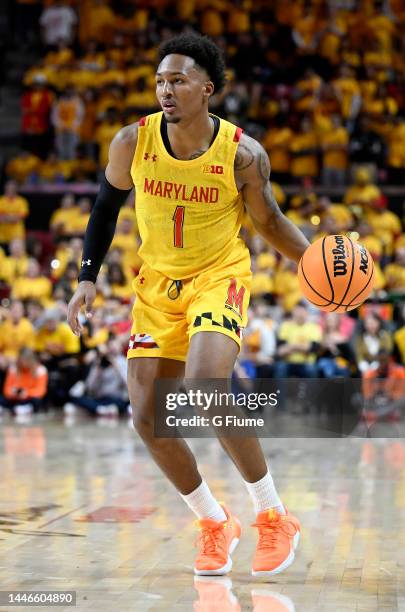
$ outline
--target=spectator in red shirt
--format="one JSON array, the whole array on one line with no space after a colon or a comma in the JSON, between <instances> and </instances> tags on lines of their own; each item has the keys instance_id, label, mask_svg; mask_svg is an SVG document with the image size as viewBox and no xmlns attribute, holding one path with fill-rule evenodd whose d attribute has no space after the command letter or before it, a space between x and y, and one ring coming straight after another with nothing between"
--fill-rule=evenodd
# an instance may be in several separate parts
<instances>
[{"instance_id":1,"label":"spectator in red shirt","mask_svg":"<svg viewBox=\"0 0 405 612\"><path fill-rule=\"evenodd\" d=\"M50 112L53 101L53 94L47 86L46 81L43 75L37 75L33 81L33 86L23 94L21 103L22 109L22 124L23 146L26 149L34 153L43 159L46 157L50 147Z\"/></svg>"}]
</instances>

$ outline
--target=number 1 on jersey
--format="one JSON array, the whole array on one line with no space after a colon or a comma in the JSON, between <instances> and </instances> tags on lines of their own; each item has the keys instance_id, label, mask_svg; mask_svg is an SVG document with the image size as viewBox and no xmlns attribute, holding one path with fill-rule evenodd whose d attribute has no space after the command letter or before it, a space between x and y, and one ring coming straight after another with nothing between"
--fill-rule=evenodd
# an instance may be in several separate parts
<instances>
[{"instance_id":1,"label":"number 1 on jersey","mask_svg":"<svg viewBox=\"0 0 405 612\"><path fill-rule=\"evenodd\" d=\"M177 248L183 248L183 227L185 210L185 206L177 206L175 210L174 214L172 218L174 221L174 246Z\"/></svg>"}]
</instances>

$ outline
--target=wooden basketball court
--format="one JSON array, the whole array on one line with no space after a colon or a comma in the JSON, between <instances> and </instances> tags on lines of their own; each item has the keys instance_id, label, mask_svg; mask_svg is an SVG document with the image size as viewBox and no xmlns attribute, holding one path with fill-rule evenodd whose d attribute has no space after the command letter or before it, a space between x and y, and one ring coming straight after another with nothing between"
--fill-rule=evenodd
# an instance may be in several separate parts
<instances>
[{"instance_id":1,"label":"wooden basketball court","mask_svg":"<svg viewBox=\"0 0 405 612\"><path fill-rule=\"evenodd\" d=\"M266 439L263 443L278 490L284 502L302 522L303 535L295 564L270 582L252 579L250 565L255 543L253 507L238 473L215 440L191 440L202 471L217 497L226 501L242 521L244 532L234 558L234 569L227 578L193 578L195 528L192 515L154 465L131 427L125 422L87 420L80 418L65 420L47 416L20 424L5 416L1 422L0 463L0 562L1 590L27 590L31 591L74 590L77 594L76 607L54 607L59 610L126 611L178 611L219 612L253 610L257 612L311 611L334 612L405 611L405 441L401 439ZM20 609L3 605L0 610Z\"/></svg>"}]
</instances>

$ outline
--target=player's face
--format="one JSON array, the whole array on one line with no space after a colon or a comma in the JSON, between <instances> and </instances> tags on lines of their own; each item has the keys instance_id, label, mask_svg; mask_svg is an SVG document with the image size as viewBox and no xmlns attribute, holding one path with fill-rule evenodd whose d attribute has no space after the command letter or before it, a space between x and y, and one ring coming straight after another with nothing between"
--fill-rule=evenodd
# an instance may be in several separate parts
<instances>
[{"instance_id":1,"label":"player's face","mask_svg":"<svg viewBox=\"0 0 405 612\"><path fill-rule=\"evenodd\" d=\"M194 59L186 56L175 54L171 54L164 58L158 68L156 75L156 95L168 123L177 123L183 119L192 117L199 113L207 102L209 97L213 92L213 84L208 78L205 72L195 67Z\"/></svg>"}]
</instances>

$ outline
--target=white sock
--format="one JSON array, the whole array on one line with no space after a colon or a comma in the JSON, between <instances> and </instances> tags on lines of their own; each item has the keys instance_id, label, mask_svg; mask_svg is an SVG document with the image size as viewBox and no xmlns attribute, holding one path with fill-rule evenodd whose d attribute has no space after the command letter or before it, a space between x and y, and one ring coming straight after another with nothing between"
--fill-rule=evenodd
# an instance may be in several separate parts
<instances>
[{"instance_id":1,"label":"white sock","mask_svg":"<svg viewBox=\"0 0 405 612\"><path fill-rule=\"evenodd\" d=\"M267 474L260 480L254 483L245 482L246 485L254 504L256 514L264 510L271 508L275 508L280 514L286 514L285 509L278 495L272 477L268 471Z\"/></svg>"},{"instance_id":2,"label":"white sock","mask_svg":"<svg viewBox=\"0 0 405 612\"><path fill-rule=\"evenodd\" d=\"M203 480L201 484L193 491L189 494L181 496L192 511L196 514L199 519L205 518L209 518L218 522L221 522L227 520L226 514L221 506L212 494L206 482Z\"/></svg>"}]
</instances>

